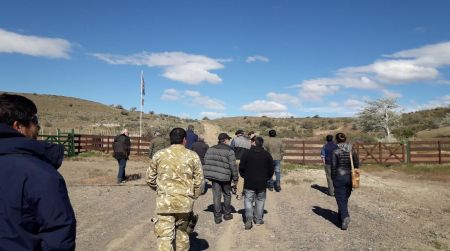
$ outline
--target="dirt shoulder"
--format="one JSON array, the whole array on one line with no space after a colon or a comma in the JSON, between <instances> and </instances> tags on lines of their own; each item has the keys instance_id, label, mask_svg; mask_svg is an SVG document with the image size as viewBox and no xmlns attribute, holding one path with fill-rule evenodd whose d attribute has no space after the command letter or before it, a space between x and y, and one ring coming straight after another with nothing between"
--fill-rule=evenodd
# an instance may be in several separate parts
<instances>
[{"instance_id":1,"label":"dirt shoulder","mask_svg":"<svg viewBox=\"0 0 450 251\"><path fill-rule=\"evenodd\" d=\"M335 199L324 193L326 182L323 170L307 170L303 169L290 172L282 177L282 189L281 193L268 192L265 208L265 224L246 231L242 222L243 202L232 199L234 219L216 225L213 220L211 191L199 198L195 204L195 211L201 216L195 233L191 235L191 250L359 250L363 249L386 250L449 250L450 243L450 183L446 182L427 181L413 178L405 179L401 173L390 176L384 172L362 173L362 187L353 192L349 204L349 208L352 220L348 231L341 231L337 225L337 208ZM143 159L129 160L126 172L134 179L120 186L114 183L117 172L117 161L107 158L92 159L78 161L65 161L60 171L67 181L71 201L76 213L78 223L77 232L77 250L154 250L156 245L152 224L148 221L154 214L155 193L146 186L142 178L148 162Z\"/></svg>"}]
</instances>

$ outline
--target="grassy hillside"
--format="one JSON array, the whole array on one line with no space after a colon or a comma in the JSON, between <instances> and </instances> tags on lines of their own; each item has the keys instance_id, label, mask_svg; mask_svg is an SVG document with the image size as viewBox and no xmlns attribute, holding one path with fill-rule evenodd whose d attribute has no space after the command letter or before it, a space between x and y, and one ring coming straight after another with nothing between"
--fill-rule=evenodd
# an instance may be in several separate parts
<instances>
[{"instance_id":1,"label":"grassy hillside","mask_svg":"<svg viewBox=\"0 0 450 251\"><path fill-rule=\"evenodd\" d=\"M94 134L115 135L123 128L128 128L132 135L139 135L139 119L140 113L136 111L130 111L113 106L71 97L35 94L21 94L33 100L38 107L42 130L44 134L55 133L58 128L65 132L74 128L77 133ZM356 118L322 118L318 117L298 118L275 118L243 116L245 117L230 117L212 120L210 122L220 127L222 131L232 134L240 128L247 132L253 130L259 135L267 136L270 129L275 129L280 137L287 138L296 138L322 140L328 133L333 135L340 131L346 133L351 141L361 140L367 142L376 141L383 136L379 133L365 133L356 127ZM400 131L408 131L414 139L450 138L450 107L438 108L403 114L400 121ZM162 114L148 114L143 114L143 136L151 136L156 129L166 135L174 127L181 127L186 128L188 124L193 124L197 132L203 133L201 121L189 119L183 119L173 116Z\"/></svg>"},{"instance_id":2,"label":"grassy hillside","mask_svg":"<svg viewBox=\"0 0 450 251\"><path fill-rule=\"evenodd\" d=\"M137 111L130 111L86 100L70 97L52 95L30 94L22 93L20 94L34 101L38 108L38 113L43 134L55 133L58 128L65 132L74 129L76 133L114 135L120 132L121 128L126 128L130 131L131 135L139 135L139 121L140 113ZM201 126L197 120L183 119L173 116L161 114L157 115L153 114L143 114L142 126L143 136L152 135L155 130L161 131L163 134L167 134L172 127L181 127L186 128L188 124L192 124L200 130Z\"/></svg>"}]
</instances>

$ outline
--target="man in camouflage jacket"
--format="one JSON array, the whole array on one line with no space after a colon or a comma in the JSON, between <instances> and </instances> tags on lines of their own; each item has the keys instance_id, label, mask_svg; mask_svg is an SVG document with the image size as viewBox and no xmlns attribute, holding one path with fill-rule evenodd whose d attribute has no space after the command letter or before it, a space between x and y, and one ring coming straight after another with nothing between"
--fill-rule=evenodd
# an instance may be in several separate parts
<instances>
[{"instance_id":1,"label":"man in camouflage jacket","mask_svg":"<svg viewBox=\"0 0 450 251\"><path fill-rule=\"evenodd\" d=\"M186 140L186 131L181 128L174 128L170 133L170 138L171 146L157 152L153 157L147 172L146 182L151 188L157 192L156 203L156 212L157 216L152 220L155 224L155 234L157 238L157 242L158 250L189 250L189 236L187 231L189 216L193 209L194 200L197 199L201 192L200 189L203 178L202 166L198 155L194 152L185 148Z\"/></svg>"}]
</instances>

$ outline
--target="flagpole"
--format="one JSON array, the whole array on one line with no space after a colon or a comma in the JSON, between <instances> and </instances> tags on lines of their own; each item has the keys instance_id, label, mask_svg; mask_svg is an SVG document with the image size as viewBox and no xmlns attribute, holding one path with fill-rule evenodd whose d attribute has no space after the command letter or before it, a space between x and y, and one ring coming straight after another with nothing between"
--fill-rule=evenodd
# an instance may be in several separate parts
<instances>
[{"instance_id":1,"label":"flagpole","mask_svg":"<svg viewBox=\"0 0 450 251\"><path fill-rule=\"evenodd\" d=\"M141 87L140 94L141 92L141 97L140 101L141 105L140 122L140 132L139 134L141 138L142 136L142 122L143 106L143 101L142 103L143 99L143 71L141 71L141 81L140 85Z\"/></svg>"}]
</instances>

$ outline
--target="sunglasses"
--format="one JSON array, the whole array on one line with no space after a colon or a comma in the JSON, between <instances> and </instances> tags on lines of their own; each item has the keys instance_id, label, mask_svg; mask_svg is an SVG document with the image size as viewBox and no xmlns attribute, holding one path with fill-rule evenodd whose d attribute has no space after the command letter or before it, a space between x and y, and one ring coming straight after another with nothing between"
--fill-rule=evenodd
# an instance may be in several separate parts
<instances>
[{"instance_id":1,"label":"sunglasses","mask_svg":"<svg viewBox=\"0 0 450 251\"><path fill-rule=\"evenodd\" d=\"M33 115L30 120L30 122L36 125L39 125L39 120L37 115Z\"/></svg>"}]
</instances>

